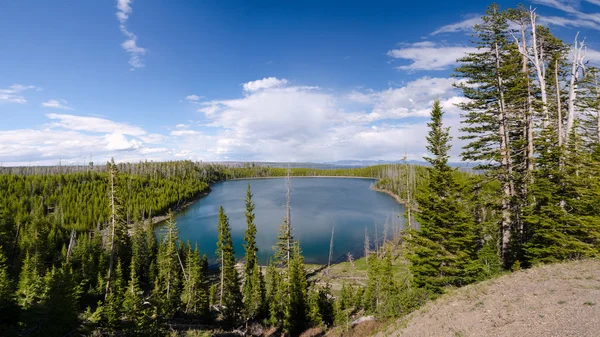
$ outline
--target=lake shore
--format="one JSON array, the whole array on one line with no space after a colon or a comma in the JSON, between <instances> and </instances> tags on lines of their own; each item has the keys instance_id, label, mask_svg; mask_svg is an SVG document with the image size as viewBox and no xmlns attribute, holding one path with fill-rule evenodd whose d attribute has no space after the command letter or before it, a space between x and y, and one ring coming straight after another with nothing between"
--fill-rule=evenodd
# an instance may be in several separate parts
<instances>
[{"instance_id":1,"label":"lake shore","mask_svg":"<svg viewBox=\"0 0 600 337\"><path fill-rule=\"evenodd\" d=\"M209 194L211 190L209 186L207 191L202 192L193 198L185 202L179 207L177 209L173 210L174 215L184 210L196 202ZM151 221L152 226L155 226L167 220L168 220L168 214L163 214L165 215L152 216Z\"/></svg>"},{"instance_id":2,"label":"lake shore","mask_svg":"<svg viewBox=\"0 0 600 337\"><path fill-rule=\"evenodd\" d=\"M371 185L371 189L377 192L385 193L386 194L392 197L401 205L406 207L406 202L398 196L390 191L383 189L376 188L374 184L372 187Z\"/></svg>"},{"instance_id":3,"label":"lake shore","mask_svg":"<svg viewBox=\"0 0 600 337\"><path fill-rule=\"evenodd\" d=\"M331 178L352 179L361 179L378 180L378 178L369 177L353 176L291 176L291 178ZM247 180L271 179L283 179L287 177L285 176L277 176L275 177L261 177L241 178L237 178L229 179L226 181Z\"/></svg>"}]
</instances>

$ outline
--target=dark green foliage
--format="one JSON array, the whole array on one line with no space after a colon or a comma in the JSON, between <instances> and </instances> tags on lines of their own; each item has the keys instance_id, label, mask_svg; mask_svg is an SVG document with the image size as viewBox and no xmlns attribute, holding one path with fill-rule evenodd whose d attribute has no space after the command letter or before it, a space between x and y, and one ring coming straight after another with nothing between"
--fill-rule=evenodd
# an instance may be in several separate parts
<instances>
[{"instance_id":1,"label":"dark green foliage","mask_svg":"<svg viewBox=\"0 0 600 337\"><path fill-rule=\"evenodd\" d=\"M283 325L284 329L293 334L297 334L305 329L307 326L306 312L307 308L307 290L308 286L306 276L306 271L304 265L304 260L301 254L299 244L295 242L292 252L290 263L288 270L289 270L284 287L287 287L288 300L285 312Z\"/></svg>"},{"instance_id":2,"label":"dark green foliage","mask_svg":"<svg viewBox=\"0 0 600 337\"><path fill-rule=\"evenodd\" d=\"M256 245L256 236L257 230L254 221L254 211L255 207L252 201L252 195L249 183L245 199L246 209L245 215L246 217L247 227L244 238L245 260L243 294L244 312L245 319L252 319L258 317L264 309L264 283L258 262L257 255L258 249Z\"/></svg>"},{"instance_id":3,"label":"dark green foliage","mask_svg":"<svg viewBox=\"0 0 600 337\"><path fill-rule=\"evenodd\" d=\"M121 262L118 260L117 264L103 307L103 314L102 318L107 327L114 329L118 328L121 322L123 310L124 292L125 294L125 282L123 278L123 271Z\"/></svg>"},{"instance_id":4,"label":"dark green foliage","mask_svg":"<svg viewBox=\"0 0 600 337\"><path fill-rule=\"evenodd\" d=\"M8 273L8 265L1 246L0 247L0 334L8 334L12 327L16 323L19 312L19 309L16 302L14 294L14 287Z\"/></svg>"},{"instance_id":5,"label":"dark green foliage","mask_svg":"<svg viewBox=\"0 0 600 337\"><path fill-rule=\"evenodd\" d=\"M334 302L329 285L328 284L324 287L313 285L308 292L308 310L307 317L308 321L311 326L332 326L334 319Z\"/></svg>"},{"instance_id":6,"label":"dark green foliage","mask_svg":"<svg viewBox=\"0 0 600 337\"><path fill-rule=\"evenodd\" d=\"M209 301L208 286L205 277L205 268L203 265L197 245L193 251L192 250L190 245L188 243L185 266L185 275L182 296L182 303L186 314L198 317L207 317L209 310Z\"/></svg>"},{"instance_id":7,"label":"dark green foliage","mask_svg":"<svg viewBox=\"0 0 600 337\"><path fill-rule=\"evenodd\" d=\"M140 287L138 274L137 273L138 268L134 258L133 257L130 266L130 276L127 282L127 286L124 290L123 298L124 296L122 311L126 320L134 324L135 328L143 328L148 323L147 312L146 314L147 308L144 307L143 302L144 304L143 292Z\"/></svg>"},{"instance_id":8,"label":"dark green foliage","mask_svg":"<svg viewBox=\"0 0 600 337\"><path fill-rule=\"evenodd\" d=\"M224 211L222 205L219 209L218 237L217 248L217 254L220 264L220 285L219 304L223 310L223 315L225 320L234 320L240 317L242 305L242 295L240 291L240 284L238 274L235 265L234 249L231 234L231 230L228 219Z\"/></svg>"},{"instance_id":9,"label":"dark green foliage","mask_svg":"<svg viewBox=\"0 0 600 337\"><path fill-rule=\"evenodd\" d=\"M566 147L556 146L555 130L549 129L545 133L545 142L541 142L540 155L537 162L536 180L532 190L536 203L526 209L524 219L530 230L530 236L525 246L525 255L529 263L547 263L593 256L599 254L600 234L600 215L596 208L599 190L598 181L599 176L595 165L585 166L586 162L594 163L594 159L584 152L582 148L581 138L577 134L573 133Z\"/></svg>"},{"instance_id":10,"label":"dark green foliage","mask_svg":"<svg viewBox=\"0 0 600 337\"><path fill-rule=\"evenodd\" d=\"M179 251L177 246L178 240L178 230L172 213L170 213L164 237L159 247L157 258L157 265L158 273L157 282L154 287L158 286L159 295L157 296L159 313L163 316L167 317L171 317L179 310L181 303L182 279Z\"/></svg>"},{"instance_id":11,"label":"dark green foliage","mask_svg":"<svg viewBox=\"0 0 600 337\"><path fill-rule=\"evenodd\" d=\"M430 290L434 292L441 292L443 287L449 285L460 286L477 279L476 253L477 243L474 220L465 205L465 201L461 196L462 189L456 181L448 164L450 144L449 128L443 127L442 119L443 115L439 102L435 100L431 114L431 121L428 125L430 129L427 139L428 143L427 149L434 157L424 157L431 165L428 184L418 191L416 198L419 205L419 211L415 216L420 225L420 230L412 231L410 240L414 248L411 257L411 269L416 285Z\"/></svg>"}]
</instances>

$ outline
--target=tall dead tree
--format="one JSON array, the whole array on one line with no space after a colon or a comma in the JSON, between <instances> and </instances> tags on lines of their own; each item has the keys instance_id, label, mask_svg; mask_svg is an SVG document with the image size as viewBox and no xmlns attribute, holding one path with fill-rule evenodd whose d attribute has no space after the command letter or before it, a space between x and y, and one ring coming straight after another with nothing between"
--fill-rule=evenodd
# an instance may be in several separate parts
<instances>
[{"instance_id":1,"label":"tall dead tree","mask_svg":"<svg viewBox=\"0 0 600 337\"><path fill-rule=\"evenodd\" d=\"M114 264L115 246L115 235L117 216L117 209L115 189L116 170L116 166L113 158L107 166L109 175L110 194L109 199L111 215L111 234L110 249L109 266L107 277L105 296L105 301L110 291L110 286L113 268Z\"/></svg>"},{"instance_id":2,"label":"tall dead tree","mask_svg":"<svg viewBox=\"0 0 600 337\"><path fill-rule=\"evenodd\" d=\"M584 63L586 55L586 50L585 41L579 41L578 39L579 33L577 33L572 50L573 57L570 78L568 101L568 107L567 124L565 132L565 139L568 140L573 127L574 126L577 95L577 89L580 73L585 70L585 65Z\"/></svg>"}]
</instances>

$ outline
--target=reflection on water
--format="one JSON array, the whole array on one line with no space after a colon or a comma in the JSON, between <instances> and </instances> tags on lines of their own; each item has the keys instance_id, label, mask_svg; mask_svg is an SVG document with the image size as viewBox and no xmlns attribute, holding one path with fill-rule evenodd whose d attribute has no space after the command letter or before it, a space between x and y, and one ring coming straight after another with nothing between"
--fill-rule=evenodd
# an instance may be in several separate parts
<instances>
[{"instance_id":1,"label":"reflection on water","mask_svg":"<svg viewBox=\"0 0 600 337\"><path fill-rule=\"evenodd\" d=\"M380 238L387 218L391 232L393 226L399 227L404 221L402 217L403 207L388 195L370 190L370 186L374 181L369 179L337 178L292 178L292 208L291 213L294 235L300 242L306 263L327 263L332 226L335 225L333 260L342 259L350 251L356 258L362 255L364 244L364 233L367 226L371 238L375 238L375 226L377 226ZM198 243L201 253L206 255L212 260L215 255L217 237L218 207L223 205L231 226L236 255L240 259L243 255L243 238L246 227L244 198L247 185L251 184L256 217L255 222L258 231L256 240L259 248L259 261L264 264L272 254L272 247L276 240L278 229L285 214L285 179L231 180L213 185L210 194L189 207L176 217L181 239L185 242Z\"/></svg>"}]
</instances>

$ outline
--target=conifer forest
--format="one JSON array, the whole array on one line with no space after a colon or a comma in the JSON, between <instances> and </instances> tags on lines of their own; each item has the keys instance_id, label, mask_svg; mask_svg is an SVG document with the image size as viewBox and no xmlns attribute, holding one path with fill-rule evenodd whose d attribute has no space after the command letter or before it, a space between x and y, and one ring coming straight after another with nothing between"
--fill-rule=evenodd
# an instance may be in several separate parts
<instances>
[{"instance_id":1,"label":"conifer forest","mask_svg":"<svg viewBox=\"0 0 600 337\"><path fill-rule=\"evenodd\" d=\"M472 45L477 50L463 57L454 72L456 87L466 99L458 104L462 112L462 160L476 164L475 170L464 171L449 165L451 142L450 128L444 124L445 111L438 100L433 103L428 126L426 166L401 163L344 169L276 168L253 164L233 165L203 163L188 161L90 164L85 166L0 167L0 335L5 336L177 336L193 330L197 336L231 333L261 334L269 329L294 337L313 327L344 333L354 319L370 315L382 320L404 316L452 288L460 287L505 273L542 264L600 256L600 71L586 61L586 42L575 35L572 42L559 40L547 27L538 24L536 11L522 6L504 9L495 4L488 6L481 23L473 26ZM365 264L364 282L332 287L326 272L303 263L302 243L294 237L294 222L290 214L293 176L345 176L377 178L373 188L390 194L405 205L406 228L385 238L365 236L364 254L351 264ZM227 209L219 208L215 248L218 261L213 265L195 243L180 240L174 214L209 193L211 184L225 180L259 177L286 177L286 201L280 217L271 221L281 224L271 260L265 265L259 265L255 215L261 211L254 203L250 183L245 196L244 258L236 261ZM161 236L154 233L157 222L165 223Z\"/></svg>"}]
</instances>

